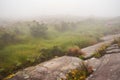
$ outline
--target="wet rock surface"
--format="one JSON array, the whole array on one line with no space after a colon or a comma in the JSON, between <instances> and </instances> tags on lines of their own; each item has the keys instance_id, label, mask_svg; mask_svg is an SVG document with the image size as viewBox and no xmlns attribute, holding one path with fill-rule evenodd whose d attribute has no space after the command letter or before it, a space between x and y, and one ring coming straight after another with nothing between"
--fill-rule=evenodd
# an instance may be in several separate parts
<instances>
[{"instance_id":1,"label":"wet rock surface","mask_svg":"<svg viewBox=\"0 0 120 80\"><path fill-rule=\"evenodd\" d=\"M101 38L102 42L99 43L92 46L87 47L82 49L82 51L86 53L87 54L83 56L86 58L89 57L93 54L94 54L95 51L100 47L105 44L109 44L113 41L115 41L113 40L119 37L120 37L120 34L115 34L117 35L112 35L106 36ZM114 46L113 48L115 48Z\"/></svg>"},{"instance_id":2,"label":"wet rock surface","mask_svg":"<svg viewBox=\"0 0 120 80\"><path fill-rule=\"evenodd\" d=\"M57 58L56 58L46 62L40 64L32 67L30 67L16 73L14 77L9 80L60 80L62 78L66 78L66 76L65 76L68 71L74 69L75 69L81 66L82 64L82 60L78 59L80 58L74 57L65 56Z\"/></svg>"},{"instance_id":3,"label":"wet rock surface","mask_svg":"<svg viewBox=\"0 0 120 80\"><path fill-rule=\"evenodd\" d=\"M88 80L120 80L120 49L117 44L114 44L112 45L106 49L106 53L108 54L104 54L106 55L102 57L99 59L99 63L100 62L96 68L96 70L93 74L92 73L90 77L88 77ZM93 66L95 65L94 63Z\"/></svg>"}]
</instances>

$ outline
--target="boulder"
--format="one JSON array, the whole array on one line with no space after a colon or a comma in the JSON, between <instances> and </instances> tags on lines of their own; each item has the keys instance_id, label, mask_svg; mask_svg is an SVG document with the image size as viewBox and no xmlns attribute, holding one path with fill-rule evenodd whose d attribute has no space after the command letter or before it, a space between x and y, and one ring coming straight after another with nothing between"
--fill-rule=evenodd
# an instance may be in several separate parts
<instances>
[{"instance_id":1,"label":"boulder","mask_svg":"<svg viewBox=\"0 0 120 80\"><path fill-rule=\"evenodd\" d=\"M46 62L39 64L35 66L29 67L21 71L18 71L13 78L9 79L10 80L60 80L61 78L65 79L66 77L66 75L70 70L75 69L81 66L82 64L82 60L76 57L63 56L63 57L56 58Z\"/></svg>"}]
</instances>

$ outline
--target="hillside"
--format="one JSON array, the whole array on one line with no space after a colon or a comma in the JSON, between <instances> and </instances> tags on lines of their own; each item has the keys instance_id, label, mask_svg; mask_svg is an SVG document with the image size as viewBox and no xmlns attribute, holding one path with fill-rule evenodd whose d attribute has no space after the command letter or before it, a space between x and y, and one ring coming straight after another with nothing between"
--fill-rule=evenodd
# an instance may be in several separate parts
<instances>
[{"instance_id":1,"label":"hillside","mask_svg":"<svg viewBox=\"0 0 120 80\"><path fill-rule=\"evenodd\" d=\"M93 72L88 79L89 80L108 80L106 79L115 80L119 80L119 70L120 66L119 64L120 60L119 58L120 48L118 44L114 41L114 38L116 38L120 37L119 33L118 35L113 35L102 38L102 39L106 40L105 41L94 45L86 48L82 49L85 53L86 50L86 55L82 56L86 58L90 56L86 56L89 55L91 55L97 51L100 47L101 46L103 46L103 44L109 44L109 45L105 50L106 53L104 53L103 57L98 58L95 56L86 60L82 60L76 57L65 56L53 59L37 65L35 66L30 67L18 72L11 77L14 77L8 80L12 80L43 80L62 80L85 80L85 78L77 78L76 75L80 73L79 72L74 75L77 79L75 79L71 77L71 79L66 79L66 77L69 78L65 75L67 74L72 70L80 68L83 72L85 66L88 70L89 72L89 68L92 67ZM83 77L82 76L88 77L84 75L79 75L79 77ZM88 50L91 50L89 53ZM83 62L85 65L84 67ZM108 39L109 37L109 41ZM102 54L101 52L100 54Z\"/></svg>"},{"instance_id":2,"label":"hillside","mask_svg":"<svg viewBox=\"0 0 120 80\"><path fill-rule=\"evenodd\" d=\"M104 44L99 42L103 41L101 37L109 35L113 35L119 33L120 31L119 17L117 18L103 19L105 18L89 18L71 17L67 16L69 17L53 17L39 18L35 20L31 19L30 20L10 21L1 21L0 28L0 79L1 79L11 74L13 74L20 70L30 66L34 66L43 62L47 61L56 57L67 56L76 56L83 59L87 57L91 57L92 52L96 46L93 46L91 50L91 48L84 48L92 45L97 44L97 46L102 44ZM85 57L84 53L87 53L86 57ZM111 37L107 38L108 39Z\"/></svg>"}]
</instances>

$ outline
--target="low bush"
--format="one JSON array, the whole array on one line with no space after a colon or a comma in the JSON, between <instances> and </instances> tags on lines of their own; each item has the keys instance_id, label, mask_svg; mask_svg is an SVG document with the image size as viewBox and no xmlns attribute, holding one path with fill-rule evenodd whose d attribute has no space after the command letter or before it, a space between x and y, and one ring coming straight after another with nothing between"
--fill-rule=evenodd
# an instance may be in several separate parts
<instances>
[{"instance_id":1,"label":"low bush","mask_svg":"<svg viewBox=\"0 0 120 80\"><path fill-rule=\"evenodd\" d=\"M109 45L110 44L104 44L98 48L92 56L96 57L94 58L99 58L106 54L106 50Z\"/></svg>"},{"instance_id":2,"label":"low bush","mask_svg":"<svg viewBox=\"0 0 120 80\"><path fill-rule=\"evenodd\" d=\"M40 52L41 54L40 58L43 62L44 61L48 60L57 56L61 56L65 55L65 53L61 48L57 46L53 46L52 48L48 49L41 49Z\"/></svg>"},{"instance_id":3,"label":"low bush","mask_svg":"<svg viewBox=\"0 0 120 80\"><path fill-rule=\"evenodd\" d=\"M89 67L83 63L82 66L76 69L71 70L67 75L66 73L66 80L84 80L88 77L86 76L89 76L93 71L92 67Z\"/></svg>"},{"instance_id":4,"label":"low bush","mask_svg":"<svg viewBox=\"0 0 120 80\"><path fill-rule=\"evenodd\" d=\"M85 55L85 53L81 51L81 49L79 47L75 46L76 47L69 48L67 54L69 56L77 56L78 57L82 55Z\"/></svg>"},{"instance_id":5,"label":"low bush","mask_svg":"<svg viewBox=\"0 0 120 80\"><path fill-rule=\"evenodd\" d=\"M116 39L113 39L115 40L111 43L114 44L118 44L119 48L120 46L120 37Z\"/></svg>"}]
</instances>

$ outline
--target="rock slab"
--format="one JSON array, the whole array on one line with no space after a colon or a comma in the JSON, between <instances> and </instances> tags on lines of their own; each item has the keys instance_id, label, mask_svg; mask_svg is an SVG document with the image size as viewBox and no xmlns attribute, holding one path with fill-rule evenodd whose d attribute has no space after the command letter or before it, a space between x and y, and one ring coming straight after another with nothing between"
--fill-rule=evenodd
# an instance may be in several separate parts
<instances>
[{"instance_id":1,"label":"rock slab","mask_svg":"<svg viewBox=\"0 0 120 80\"><path fill-rule=\"evenodd\" d=\"M104 55L106 56L104 56L99 59L98 59L100 63L97 65L96 70L93 74L92 73L90 77L88 77L88 80L120 80L120 48L118 48L117 44L113 44L115 45L110 45L112 46L108 47L106 53L108 53ZM93 66L95 65L94 63ZM92 60L91 62L93 62Z\"/></svg>"},{"instance_id":2,"label":"rock slab","mask_svg":"<svg viewBox=\"0 0 120 80\"><path fill-rule=\"evenodd\" d=\"M46 62L39 64L35 66L29 67L21 71L18 71L13 78L9 79L10 80L60 80L62 77L63 79L66 78L66 72L67 74L70 70L75 69L81 66L82 64L82 60L76 57L63 56L63 57L56 58Z\"/></svg>"}]
</instances>

